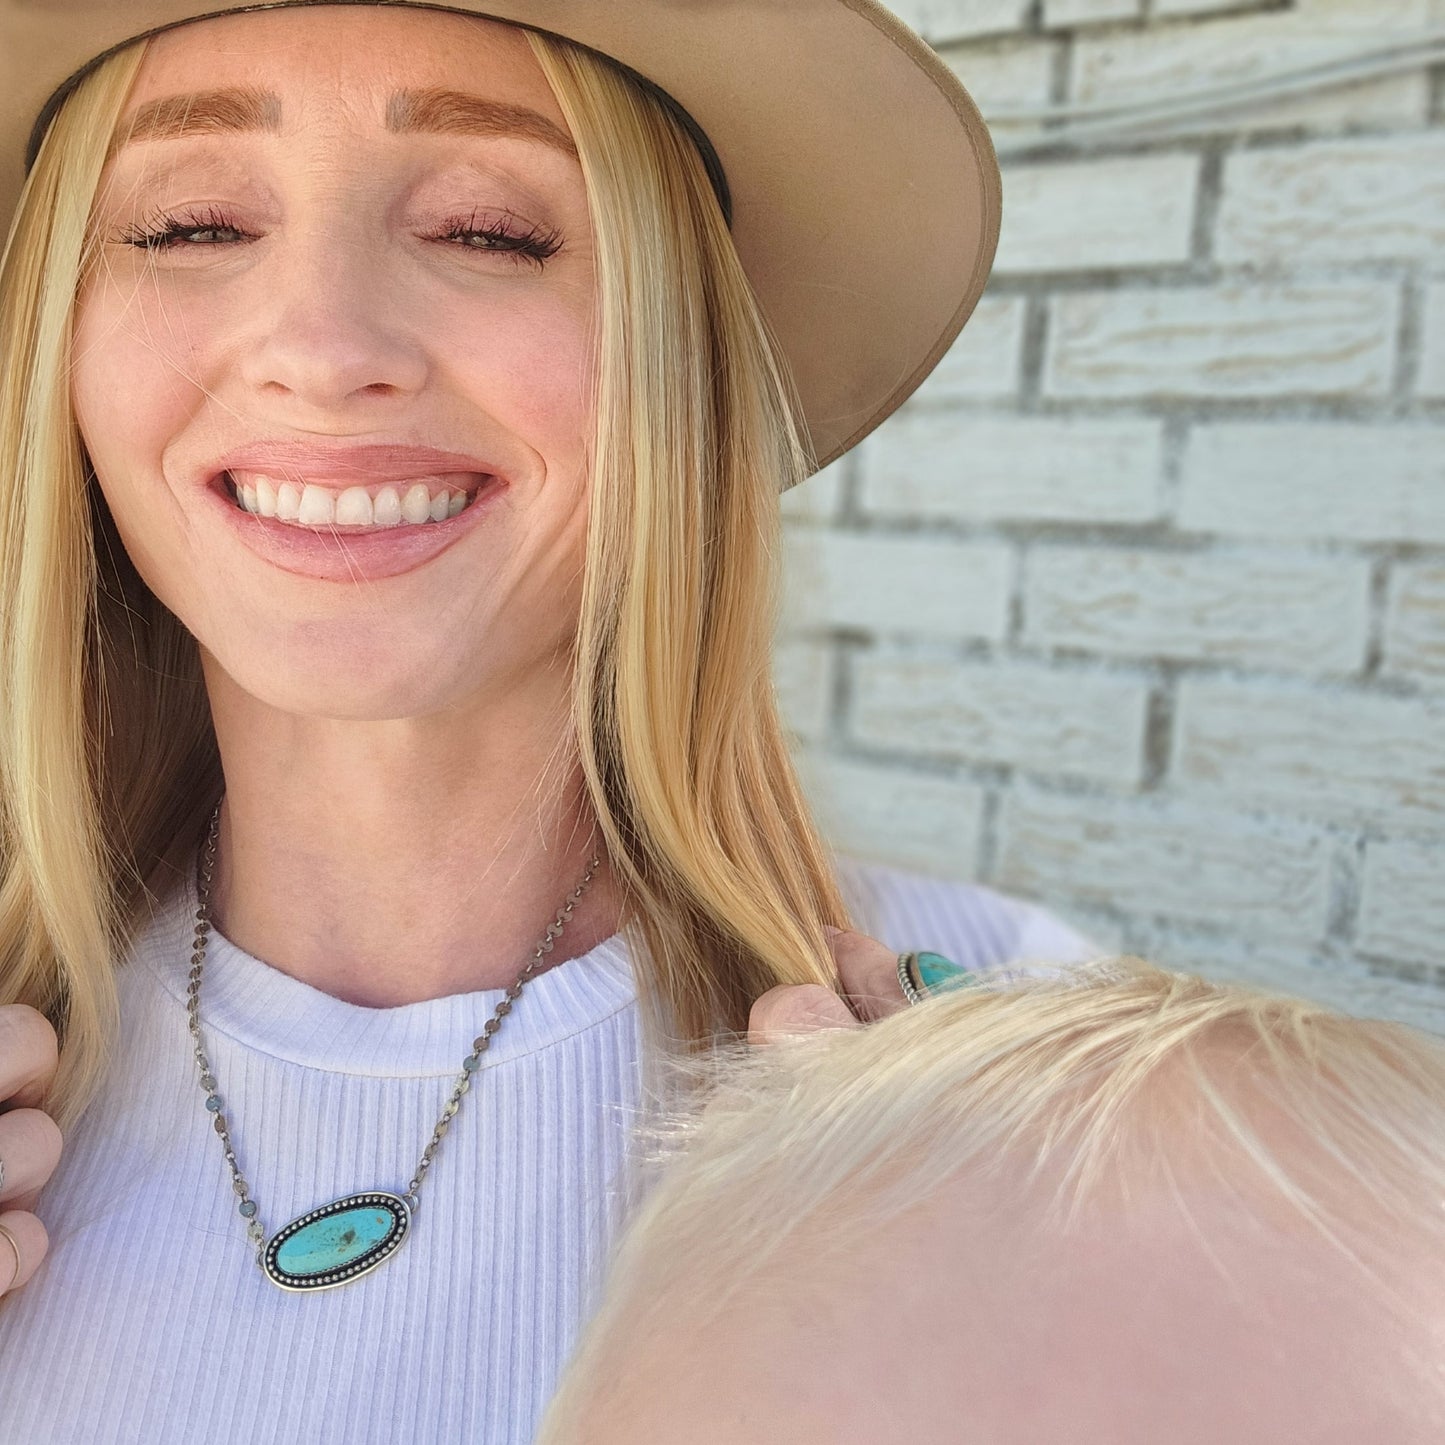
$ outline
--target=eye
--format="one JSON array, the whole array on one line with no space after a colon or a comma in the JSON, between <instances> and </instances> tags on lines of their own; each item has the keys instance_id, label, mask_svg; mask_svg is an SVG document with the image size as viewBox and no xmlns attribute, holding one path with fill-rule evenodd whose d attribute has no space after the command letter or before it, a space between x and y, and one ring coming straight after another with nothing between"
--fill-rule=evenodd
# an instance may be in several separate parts
<instances>
[{"instance_id":1,"label":"eye","mask_svg":"<svg viewBox=\"0 0 1445 1445\"><path fill-rule=\"evenodd\" d=\"M213 208L190 215L172 215L164 214L151 218L140 227L131 229L119 238L125 243L153 252L173 249L188 236L228 231L241 235L221 213Z\"/></svg>"},{"instance_id":2,"label":"eye","mask_svg":"<svg viewBox=\"0 0 1445 1445\"><path fill-rule=\"evenodd\" d=\"M441 238L463 246L468 249L498 251L532 259L540 266L560 249L562 241L558 230L530 225L524 230L513 230L502 227L477 227L477 214L474 210L468 217L454 217L448 220ZM474 239L481 239L486 245L472 245ZM516 222L515 218L508 212L508 222Z\"/></svg>"},{"instance_id":3,"label":"eye","mask_svg":"<svg viewBox=\"0 0 1445 1445\"><path fill-rule=\"evenodd\" d=\"M449 217L430 238L469 250L529 260L541 266L561 249L562 235L554 229L521 223L507 212L507 224L478 226L476 210L467 215ZM242 244L249 237L217 208L210 207L193 213L159 214L121 236L120 241L151 253ZM214 239L228 234L241 240Z\"/></svg>"}]
</instances>

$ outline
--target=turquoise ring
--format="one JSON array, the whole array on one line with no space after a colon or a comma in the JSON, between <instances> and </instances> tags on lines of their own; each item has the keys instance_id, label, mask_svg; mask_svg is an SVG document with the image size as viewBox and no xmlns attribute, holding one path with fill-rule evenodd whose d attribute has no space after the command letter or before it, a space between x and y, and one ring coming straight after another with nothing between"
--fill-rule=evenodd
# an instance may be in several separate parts
<instances>
[{"instance_id":1,"label":"turquoise ring","mask_svg":"<svg viewBox=\"0 0 1445 1445\"><path fill-rule=\"evenodd\" d=\"M971 986L976 982L970 973L941 954L925 951L901 953L898 957L898 975L904 994L910 1005L922 1002L924 998L952 987Z\"/></svg>"}]
</instances>

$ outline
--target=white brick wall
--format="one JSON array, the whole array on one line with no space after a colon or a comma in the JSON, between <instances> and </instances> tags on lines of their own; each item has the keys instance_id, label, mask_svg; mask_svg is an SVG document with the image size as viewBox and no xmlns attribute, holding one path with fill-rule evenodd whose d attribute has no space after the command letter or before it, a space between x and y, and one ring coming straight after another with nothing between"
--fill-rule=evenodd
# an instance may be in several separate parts
<instances>
[{"instance_id":1,"label":"white brick wall","mask_svg":"<svg viewBox=\"0 0 1445 1445\"><path fill-rule=\"evenodd\" d=\"M1445 561L1425 564L1401 563L1392 576L1384 645L1384 664L1387 671L1407 677L1413 674L1421 683L1445 682Z\"/></svg>"},{"instance_id":2,"label":"white brick wall","mask_svg":"<svg viewBox=\"0 0 1445 1445\"><path fill-rule=\"evenodd\" d=\"M1325 937L1329 904L1330 846L1321 831L1274 823L1258 824L1223 811L1185 808L1153 799L1122 801L1054 794L1023 787L1012 789L1004 802L999 827L998 885L1030 895L1043 894L1121 910L1147 918L1158 916L1215 923L1310 946Z\"/></svg>"},{"instance_id":3,"label":"white brick wall","mask_svg":"<svg viewBox=\"0 0 1445 1445\"><path fill-rule=\"evenodd\" d=\"M1043 389L1049 396L1108 398L1183 397L1213 398L1313 396L1370 398L1385 395L1393 376L1399 323L1399 287L1388 284L1232 284L1211 287L1151 288L1070 293L1052 298L1049 310L1050 339Z\"/></svg>"},{"instance_id":4,"label":"white brick wall","mask_svg":"<svg viewBox=\"0 0 1445 1445\"><path fill-rule=\"evenodd\" d=\"M967 521L1004 520L1121 523L1149 521L1160 514L1163 426L1157 421L1128 419L992 417L906 407L860 445L860 506L872 517Z\"/></svg>"},{"instance_id":5,"label":"white brick wall","mask_svg":"<svg viewBox=\"0 0 1445 1445\"><path fill-rule=\"evenodd\" d=\"M1330 60L1445 28L1445 0L915 0L909 10L989 118L1004 159L1004 228L989 291L933 376L858 448L786 499L788 581L779 689L826 832L859 855L993 885L1041 901L1107 947L1445 1031L1445 88L1422 69L1223 105L1141 129L1041 149L1057 122L1013 110L1155 101Z\"/></svg>"},{"instance_id":6,"label":"white brick wall","mask_svg":"<svg viewBox=\"0 0 1445 1445\"><path fill-rule=\"evenodd\" d=\"M1185 529L1236 536L1339 539L1351 542L1445 543L1445 486L1441 486L1445 453L1445 427L1404 422L1391 426L1329 422L1301 423L1284 422L1203 424L1192 428L1185 456L1178 524Z\"/></svg>"},{"instance_id":7,"label":"white brick wall","mask_svg":"<svg viewBox=\"0 0 1445 1445\"><path fill-rule=\"evenodd\" d=\"M1290 670L1345 672L1362 665L1368 638L1371 570L1365 561L1254 552L1175 553L1105 547L1040 547L1028 554L1024 591L1025 641L1043 646L1070 648L1122 656L1232 661Z\"/></svg>"},{"instance_id":8,"label":"white brick wall","mask_svg":"<svg viewBox=\"0 0 1445 1445\"><path fill-rule=\"evenodd\" d=\"M1133 679L1019 663L983 663L932 656L912 656L881 653L862 653L854 662L851 738L860 745L943 760L964 760L1130 785L1139 778L1147 694L1143 685Z\"/></svg>"}]
</instances>

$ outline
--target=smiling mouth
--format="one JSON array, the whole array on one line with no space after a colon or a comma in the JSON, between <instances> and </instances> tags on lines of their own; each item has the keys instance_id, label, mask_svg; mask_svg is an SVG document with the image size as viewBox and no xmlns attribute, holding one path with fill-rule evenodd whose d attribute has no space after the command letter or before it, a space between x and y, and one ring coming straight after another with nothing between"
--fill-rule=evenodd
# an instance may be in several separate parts
<instances>
[{"instance_id":1,"label":"smiling mouth","mask_svg":"<svg viewBox=\"0 0 1445 1445\"><path fill-rule=\"evenodd\" d=\"M251 471L237 476L228 470L220 475L221 484L234 505L248 514L305 529L346 533L397 530L449 521L468 508L495 478L482 473L457 473L338 488L296 482Z\"/></svg>"}]
</instances>

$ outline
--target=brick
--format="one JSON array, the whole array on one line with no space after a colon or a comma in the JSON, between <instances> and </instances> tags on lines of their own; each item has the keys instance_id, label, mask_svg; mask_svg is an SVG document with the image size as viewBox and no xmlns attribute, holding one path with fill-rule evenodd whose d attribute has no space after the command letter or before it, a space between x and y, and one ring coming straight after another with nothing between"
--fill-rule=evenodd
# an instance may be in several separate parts
<instances>
[{"instance_id":1,"label":"brick","mask_svg":"<svg viewBox=\"0 0 1445 1445\"><path fill-rule=\"evenodd\" d=\"M1011 559L1006 544L843 533L811 529L790 531L787 540L782 618L790 629L845 627L877 633L938 634L1002 639L1007 623Z\"/></svg>"},{"instance_id":2,"label":"brick","mask_svg":"<svg viewBox=\"0 0 1445 1445\"><path fill-rule=\"evenodd\" d=\"M1423 345L1416 391L1419 396L1431 398L1445 398L1445 280L1437 280L1428 287L1422 317Z\"/></svg>"},{"instance_id":3,"label":"brick","mask_svg":"<svg viewBox=\"0 0 1445 1445\"><path fill-rule=\"evenodd\" d=\"M1445 701L1381 696L1348 691L1250 685L1187 677L1180 682L1177 703L1175 777L1183 784L1253 802L1286 806L1302 815L1366 823L1399 822L1411 825L1438 823L1445 814Z\"/></svg>"},{"instance_id":4,"label":"brick","mask_svg":"<svg viewBox=\"0 0 1445 1445\"><path fill-rule=\"evenodd\" d=\"M1214 14L1226 10L1236 11L1244 9L1263 11L1275 8L1276 0L1253 0L1252 6L1249 0L1154 0L1152 13L1158 17L1171 16Z\"/></svg>"},{"instance_id":5,"label":"brick","mask_svg":"<svg viewBox=\"0 0 1445 1445\"><path fill-rule=\"evenodd\" d=\"M1261 262L1356 261L1425 258L1445 253L1445 133L1425 133L1363 139L1321 141L1237 152L1226 159L1213 254L1221 262Z\"/></svg>"},{"instance_id":6,"label":"brick","mask_svg":"<svg viewBox=\"0 0 1445 1445\"><path fill-rule=\"evenodd\" d=\"M1383 663L1386 673L1398 675L1414 675L1421 681L1445 680L1445 563L1435 562L1427 564L1398 563L1391 580L1390 599L1387 611Z\"/></svg>"},{"instance_id":7,"label":"brick","mask_svg":"<svg viewBox=\"0 0 1445 1445\"><path fill-rule=\"evenodd\" d=\"M994 109L1047 105L1051 95L1054 58L1062 42L1058 39L1013 38L940 45L937 52L946 65L956 74L984 116L988 119Z\"/></svg>"},{"instance_id":8,"label":"brick","mask_svg":"<svg viewBox=\"0 0 1445 1445\"><path fill-rule=\"evenodd\" d=\"M1063 28L1122 19L1137 18L1141 12L1141 0L1044 0L1043 24L1051 28Z\"/></svg>"},{"instance_id":9,"label":"brick","mask_svg":"<svg viewBox=\"0 0 1445 1445\"><path fill-rule=\"evenodd\" d=\"M1025 26L1030 0L890 0L889 9L932 45L964 37L1017 30Z\"/></svg>"},{"instance_id":10,"label":"brick","mask_svg":"<svg viewBox=\"0 0 1445 1445\"><path fill-rule=\"evenodd\" d=\"M1394 962L1445 966L1445 886L1441 886L1445 862L1445 834L1431 844L1400 840L1371 840L1366 844L1357 943L1360 952Z\"/></svg>"},{"instance_id":11,"label":"brick","mask_svg":"<svg viewBox=\"0 0 1445 1445\"><path fill-rule=\"evenodd\" d=\"M1097 547L1034 547L1026 560L1024 640L1042 646L1081 648L1116 655L1253 663L1290 669L1346 671L1362 664L1369 635L1370 573L1366 561L1256 553L1187 554Z\"/></svg>"},{"instance_id":12,"label":"brick","mask_svg":"<svg viewBox=\"0 0 1445 1445\"><path fill-rule=\"evenodd\" d=\"M1077 38L1069 96L1079 102L1114 103L1181 95L1222 84L1255 79L1338 60L1375 45L1411 42L1430 23L1426 0L1332 0L1328 3L1257 15L1223 16L1199 25L1164 25ZM1307 126L1317 129L1413 127L1426 123L1429 112L1429 77L1420 69L1273 99L1250 99L1150 125L1152 137L1221 131L1233 134L1266 127Z\"/></svg>"},{"instance_id":13,"label":"brick","mask_svg":"<svg viewBox=\"0 0 1445 1445\"><path fill-rule=\"evenodd\" d=\"M983 662L878 653L855 657L849 734L859 743L937 758L1013 766L1037 772L1134 784L1140 776L1148 688L1141 681L1104 674L1013 662Z\"/></svg>"},{"instance_id":14,"label":"brick","mask_svg":"<svg viewBox=\"0 0 1445 1445\"><path fill-rule=\"evenodd\" d=\"M1171 153L1006 167L1004 181L1006 196L995 271L1000 274L1178 263L1189 259L1199 156Z\"/></svg>"},{"instance_id":15,"label":"brick","mask_svg":"<svg viewBox=\"0 0 1445 1445\"><path fill-rule=\"evenodd\" d=\"M1302 951L1266 944L1260 947L1251 940L1228 941L1190 936L1186 933L1152 933L1146 929L1140 952L1160 965L1220 983L1235 984L1261 991L1306 1000L1350 1016L1400 1022L1445 1035L1445 989L1375 974L1358 960L1322 960Z\"/></svg>"},{"instance_id":16,"label":"brick","mask_svg":"<svg viewBox=\"0 0 1445 1445\"><path fill-rule=\"evenodd\" d=\"M1060 897L1146 916L1165 916L1238 928L1242 932L1312 944L1324 936L1329 910L1330 848L1324 835L1296 826L1261 824L1224 812L1171 804L1056 795L1017 786L1006 793L1000 817L998 886L1036 896Z\"/></svg>"},{"instance_id":17,"label":"brick","mask_svg":"<svg viewBox=\"0 0 1445 1445\"><path fill-rule=\"evenodd\" d=\"M834 645L819 639L806 639L785 635L775 640L773 674L780 716L786 729L796 738L815 741L826 734L831 706Z\"/></svg>"},{"instance_id":18,"label":"brick","mask_svg":"<svg viewBox=\"0 0 1445 1445\"><path fill-rule=\"evenodd\" d=\"M1400 296L1394 285L1357 283L1331 285L1282 283L1078 292L1051 299L1044 391L1056 397L1260 397L1300 395L1378 397L1387 393L1393 374Z\"/></svg>"},{"instance_id":19,"label":"brick","mask_svg":"<svg viewBox=\"0 0 1445 1445\"><path fill-rule=\"evenodd\" d=\"M1283 421L1197 425L1191 431L1184 455L1178 523L1184 529L1254 537L1342 539L1348 541L1445 542L1445 427L1408 423L1364 424Z\"/></svg>"},{"instance_id":20,"label":"brick","mask_svg":"<svg viewBox=\"0 0 1445 1445\"><path fill-rule=\"evenodd\" d=\"M969 782L921 775L901 769L856 762L811 748L797 758L800 777L822 832L835 848L852 856L947 877L968 878L976 874L984 795L983 789Z\"/></svg>"},{"instance_id":21,"label":"brick","mask_svg":"<svg viewBox=\"0 0 1445 1445\"><path fill-rule=\"evenodd\" d=\"M1160 477L1163 465L1163 428L1159 421L1131 419L987 417L922 411L905 415L902 411L861 444L860 506L871 515L962 521L1071 521L1087 523L1143 523L1161 514Z\"/></svg>"},{"instance_id":22,"label":"brick","mask_svg":"<svg viewBox=\"0 0 1445 1445\"><path fill-rule=\"evenodd\" d=\"M781 513L785 521L827 521L836 517L840 508L843 489L843 471L848 459L845 455L797 485L782 493L780 499Z\"/></svg>"},{"instance_id":23,"label":"brick","mask_svg":"<svg viewBox=\"0 0 1445 1445\"><path fill-rule=\"evenodd\" d=\"M959 335L928 377L905 403L906 408L917 404L958 400L1012 398L1019 388L1025 319L1025 300L1021 297L987 297L982 297Z\"/></svg>"}]
</instances>

